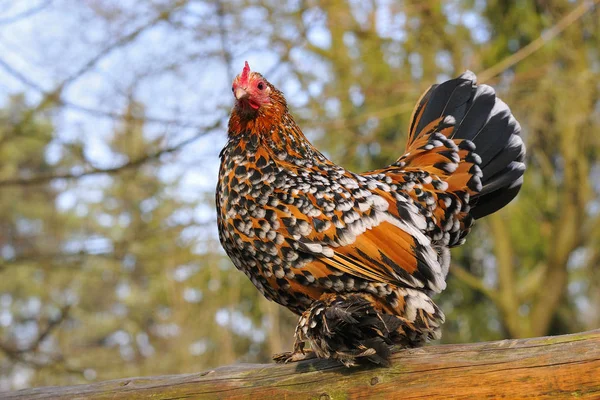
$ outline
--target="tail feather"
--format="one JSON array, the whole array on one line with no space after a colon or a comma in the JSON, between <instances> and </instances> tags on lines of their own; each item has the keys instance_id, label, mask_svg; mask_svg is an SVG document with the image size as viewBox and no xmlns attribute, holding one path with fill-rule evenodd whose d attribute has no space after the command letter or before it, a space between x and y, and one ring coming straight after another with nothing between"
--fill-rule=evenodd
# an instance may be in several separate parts
<instances>
[{"instance_id":1,"label":"tail feather","mask_svg":"<svg viewBox=\"0 0 600 400\"><path fill-rule=\"evenodd\" d=\"M485 174L490 177L492 177L504 170L508 168L513 161L517 160L519 165L513 165L517 168L524 168L523 162L525 155L525 148L522 139L516 135L511 135L503 151L491 160L485 166ZM482 195L486 193L481 193Z\"/></svg>"},{"instance_id":2,"label":"tail feather","mask_svg":"<svg viewBox=\"0 0 600 400\"><path fill-rule=\"evenodd\" d=\"M448 110L453 110L454 117L461 121L467 109L469 100L473 95L473 88L468 79L463 78L467 73L456 79L447 81L441 84L431 86L429 90L422 96L415 109L411 119L410 134L407 148L410 146L428 124L444 115L448 115Z\"/></svg>"},{"instance_id":3,"label":"tail feather","mask_svg":"<svg viewBox=\"0 0 600 400\"><path fill-rule=\"evenodd\" d=\"M516 180L509 186L487 194L482 196L478 200L479 202L477 206L471 214L475 218L480 218L490 214L500 209L506 205L518 194L523 182L523 176L522 176Z\"/></svg>"},{"instance_id":4,"label":"tail feather","mask_svg":"<svg viewBox=\"0 0 600 400\"><path fill-rule=\"evenodd\" d=\"M496 97L494 89L486 85L477 85L475 75L470 70L456 78L431 87L422 97L414 112L410 128L408 149L416 140L429 133L426 127L434 121L446 116L452 116L456 121L452 132L448 137L455 140L468 140L476 146L474 151L480 158L478 165L481 170L481 190L470 197L471 214L475 219L480 218L496 211L510 202L518 193L523 181L522 177L525 171L525 146L520 136L521 128L506 104Z\"/></svg>"}]
</instances>

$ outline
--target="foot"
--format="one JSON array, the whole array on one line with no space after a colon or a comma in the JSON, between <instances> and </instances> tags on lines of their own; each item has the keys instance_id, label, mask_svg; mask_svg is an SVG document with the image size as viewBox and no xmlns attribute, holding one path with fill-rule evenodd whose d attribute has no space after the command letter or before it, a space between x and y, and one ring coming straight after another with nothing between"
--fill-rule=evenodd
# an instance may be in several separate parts
<instances>
[{"instance_id":1,"label":"foot","mask_svg":"<svg viewBox=\"0 0 600 400\"><path fill-rule=\"evenodd\" d=\"M316 358L316 356L312 350L308 349L302 351L286 352L273 355L273 360L278 363L285 363L296 362L309 359Z\"/></svg>"}]
</instances>

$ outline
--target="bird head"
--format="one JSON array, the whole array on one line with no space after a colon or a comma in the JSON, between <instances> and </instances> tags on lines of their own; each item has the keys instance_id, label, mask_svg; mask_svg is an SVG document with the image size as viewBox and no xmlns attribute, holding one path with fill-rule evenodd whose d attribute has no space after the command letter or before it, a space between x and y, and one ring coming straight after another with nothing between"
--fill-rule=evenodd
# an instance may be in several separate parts
<instances>
[{"instance_id":1,"label":"bird head","mask_svg":"<svg viewBox=\"0 0 600 400\"><path fill-rule=\"evenodd\" d=\"M270 83L266 81L260 73L255 72L251 72L247 60L242 72L233 80L232 91L236 100L236 107L245 114L249 115L256 114L257 111L273 102L272 96L275 89Z\"/></svg>"}]
</instances>

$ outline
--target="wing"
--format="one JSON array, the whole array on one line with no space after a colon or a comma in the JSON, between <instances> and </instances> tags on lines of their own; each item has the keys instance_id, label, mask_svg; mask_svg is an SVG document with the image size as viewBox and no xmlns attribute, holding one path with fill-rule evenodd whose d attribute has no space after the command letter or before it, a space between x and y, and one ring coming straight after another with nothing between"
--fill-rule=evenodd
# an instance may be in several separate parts
<instances>
[{"instance_id":1,"label":"wing","mask_svg":"<svg viewBox=\"0 0 600 400\"><path fill-rule=\"evenodd\" d=\"M280 244L279 251L275 257L280 257L284 260L292 259L292 272L297 279L317 282L326 289L348 289L340 279L343 274L365 281L388 283L400 286L440 291L445 287L445 274L439 261L437 252L431 247L431 239L426 235L427 223L422 207L409 195L394 184L385 183L389 178L382 174L360 176L331 164L326 168L317 170L295 169L288 165L281 169L280 181L288 179L294 183L273 189L272 199L278 199L266 205L265 219L273 221L277 234L271 238ZM264 247L269 247L269 237L263 234ZM285 273L283 266L280 275Z\"/></svg>"}]
</instances>

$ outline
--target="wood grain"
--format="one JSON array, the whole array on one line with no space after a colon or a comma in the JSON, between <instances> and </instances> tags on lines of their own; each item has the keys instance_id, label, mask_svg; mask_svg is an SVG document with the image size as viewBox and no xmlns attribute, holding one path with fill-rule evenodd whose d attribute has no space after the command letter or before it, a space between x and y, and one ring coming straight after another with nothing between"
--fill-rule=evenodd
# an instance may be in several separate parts
<instances>
[{"instance_id":1,"label":"wood grain","mask_svg":"<svg viewBox=\"0 0 600 400\"><path fill-rule=\"evenodd\" d=\"M286 365L266 364L240 364L192 374L123 379L69 387L45 387L0 394L2 399L179 399L398 399L560 399L564 398L585 399L600 399L600 330L570 335L458 345L441 345L400 351L393 356L392 368L376 368L368 366L345 368L334 362L315 360Z\"/></svg>"}]
</instances>

